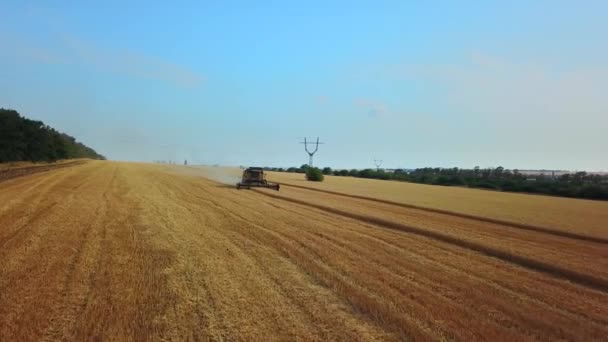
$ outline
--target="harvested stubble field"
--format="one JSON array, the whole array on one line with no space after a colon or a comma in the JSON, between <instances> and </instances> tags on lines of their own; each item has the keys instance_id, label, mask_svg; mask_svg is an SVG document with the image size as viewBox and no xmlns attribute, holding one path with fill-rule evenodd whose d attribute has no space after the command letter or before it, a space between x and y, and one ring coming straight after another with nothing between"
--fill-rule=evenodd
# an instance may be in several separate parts
<instances>
[{"instance_id":1,"label":"harvested stubble field","mask_svg":"<svg viewBox=\"0 0 608 342\"><path fill-rule=\"evenodd\" d=\"M19 177L30 175L36 173L50 171L58 168L74 166L85 162L85 160L65 160L52 163L36 163L24 162L8 163L0 164L0 181L9 179Z\"/></svg>"},{"instance_id":2,"label":"harvested stubble field","mask_svg":"<svg viewBox=\"0 0 608 342\"><path fill-rule=\"evenodd\" d=\"M95 161L0 182L0 340L334 340L604 340L608 334L608 203L457 189L330 178L322 184L309 184L279 173L271 176L284 184L279 193L269 190L240 191L207 178L231 181L227 170ZM403 194L404 188L418 193Z\"/></svg>"}]
</instances>

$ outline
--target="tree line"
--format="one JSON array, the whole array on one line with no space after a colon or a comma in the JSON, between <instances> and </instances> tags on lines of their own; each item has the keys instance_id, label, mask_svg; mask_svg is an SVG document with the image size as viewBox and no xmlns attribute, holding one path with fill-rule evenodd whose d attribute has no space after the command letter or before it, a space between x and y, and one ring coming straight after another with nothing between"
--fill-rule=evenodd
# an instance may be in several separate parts
<instances>
[{"instance_id":1,"label":"tree line","mask_svg":"<svg viewBox=\"0 0 608 342\"><path fill-rule=\"evenodd\" d=\"M484 168L476 167L472 169L458 168L420 168L412 170L398 169L388 172L381 169L345 170L347 169L334 170L329 167L321 169L323 175L346 176L373 179L390 180L446 186L459 186L513 192L531 193L567 197L601 200L608 200L608 175L591 174L584 172L579 172L553 176L552 174L526 175L515 169L511 170L502 167L490 168ZM271 171L302 173L306 172L308 165L302 165L301 167L281 168L266 168Z\"/></svg>"},{"instance_id":2,"label":"tree line","mask_svg":"<svg viewBox=\"0 0 608 342\"><path fill-rule=\"evenodd\" d=\"M51 162L63 159L83 158L102 159L106 158L91 148L77 141L71 136L57 131L41 121L31 120L21 116L17 111L9 109L0 108L0 163L16 161L47 162Z\"/></svg>"}]
</instances>

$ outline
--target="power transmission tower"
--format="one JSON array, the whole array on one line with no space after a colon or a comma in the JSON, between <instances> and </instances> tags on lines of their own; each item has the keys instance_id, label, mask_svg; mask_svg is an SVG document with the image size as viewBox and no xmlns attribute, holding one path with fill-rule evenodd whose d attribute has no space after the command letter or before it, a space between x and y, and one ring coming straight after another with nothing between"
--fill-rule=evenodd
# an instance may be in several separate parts
<instances>
[{"instance_id":1,"label":"power transmission tower","mask_svg":"<svg viewBox=\"0 0 608 342\"><path fill-rule=\"evenodd\" d=\"M316 142L314 142L308 143L306 138L304 138L304 142L302 142L300 143L305 145L305 151L308 153L309 157L309 166L312 167L313 165L313 156L318 150L319 144L323 144L323 142L319 142L319 140L318 136ZM313 151L309 151L308 147L309 143L311 145L315 145L315 149Z\"/></svg>"},{"instance_id":2,"label":"power transmission tower","mask_svg":"<svg viewBox=\"0 0 608 342\"><path fill-rule=\"evenodd\" d=\"M377 169L377 171L379 171L383 161L382 160L378 160L374 159L374 163Z\"/></svg>"}]
</instances>

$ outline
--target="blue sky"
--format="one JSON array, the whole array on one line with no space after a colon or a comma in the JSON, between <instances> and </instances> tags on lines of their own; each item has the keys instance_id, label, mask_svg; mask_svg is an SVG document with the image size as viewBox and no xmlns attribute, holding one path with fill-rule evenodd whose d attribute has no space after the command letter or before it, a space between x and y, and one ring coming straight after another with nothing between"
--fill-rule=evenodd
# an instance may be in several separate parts
<instances>
[{"instance_id":1,"label":"blue sky","mask_svg":"<svg viewBox=\"0 0 608 342\"><path fill-rule=\"evenodd\" d=\"M271 1L176 2L158 5L135 1L107 1L94 5L73 1L1 1L0 6L0 107L12 108L70 134L112 159L142 161L171 160L210 164L290 166L304 164L308 159L299 140L320 136L324 142L315 159L315 165L350 168L373 167L373 159L383 159L385 167L487 167L607 170L608 88L608 2L602 1L442 1L424 2L393 1Z\"/></svg>"}]
</instances>

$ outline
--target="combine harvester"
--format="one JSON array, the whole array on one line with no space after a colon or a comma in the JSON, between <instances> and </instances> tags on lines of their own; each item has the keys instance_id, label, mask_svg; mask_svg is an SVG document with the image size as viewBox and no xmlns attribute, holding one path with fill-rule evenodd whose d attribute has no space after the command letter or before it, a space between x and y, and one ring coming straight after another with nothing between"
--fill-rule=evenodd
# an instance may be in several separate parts
<instances>
[{"instance_id":1,"label":"combine harvester","mask_svg":"<svg viewBox=\"0 0 608 342\"><path fill-rule=\"evenodd\" d=\"M241 182L237 183L236 187L240 190L241 188L249 189L252 187L261 187L273 189L279 191L280 187L280 184L273 183L269 183L266 179L266 175L262 167L249 167L243 171L243 174Z\"/></svg>"}]
</instances>

